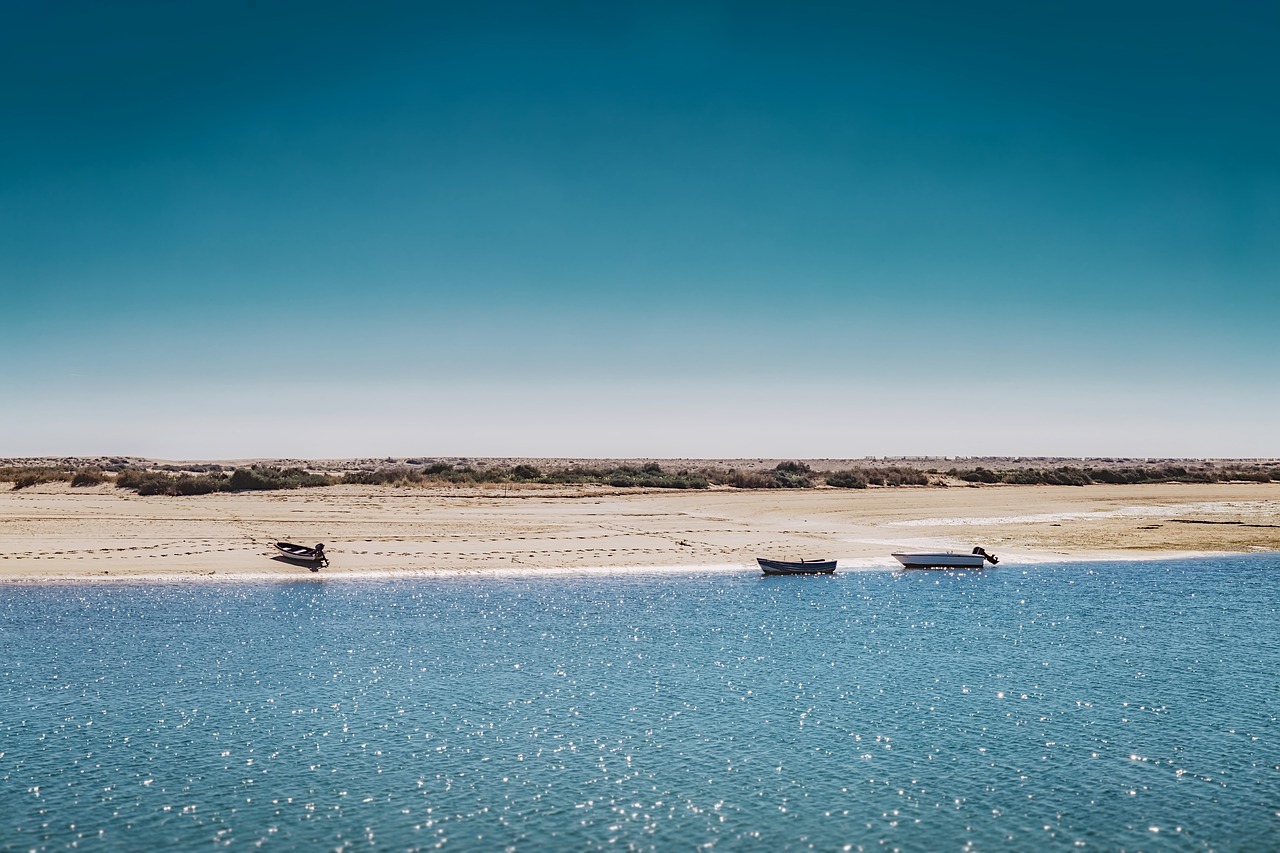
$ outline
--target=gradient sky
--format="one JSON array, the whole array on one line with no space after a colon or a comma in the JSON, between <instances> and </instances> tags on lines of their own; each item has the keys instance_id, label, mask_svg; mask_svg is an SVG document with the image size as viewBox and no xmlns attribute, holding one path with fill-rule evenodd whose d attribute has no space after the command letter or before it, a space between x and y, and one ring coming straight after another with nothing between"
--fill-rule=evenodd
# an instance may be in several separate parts
<instances>
[{"instance_id":1,"label":"gradient sky","mask_svg":"<svg viewBox=\"0 0 1280 853\"><path fill-rule=\"evenodd\" d=\"M1280 446L1280 5L1230 2L556 3L117 2L6 3L0 38L0 455L112 453L171 458L400 455L747 456L982 455L1277 456Z\"/></svg>"}]
</instances>

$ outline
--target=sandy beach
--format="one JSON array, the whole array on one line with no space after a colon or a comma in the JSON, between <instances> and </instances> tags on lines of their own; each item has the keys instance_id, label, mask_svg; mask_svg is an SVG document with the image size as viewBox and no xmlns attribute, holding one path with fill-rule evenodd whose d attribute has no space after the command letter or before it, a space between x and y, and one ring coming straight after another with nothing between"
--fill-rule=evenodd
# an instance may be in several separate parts
<instances>
[{"instance_id":1,"label":"sandy beach","mask_svg":"<svg viewBox=\"0 0 1280 853\"><path fill-rule=\"evenodd\" d=\"M1070 487L1054 486L776 490L628 491L594 487L433 489L356 486L183 497L144 497L105 485L87 489L54 484L0 493L0 581L159 579L250 579L569 571L677 567L754 567L755 556L838 558L842 569L893 567L892 550L968 550L979 544L1000 555L1003 567L1064 560L1137 559L1225 552L1280 551L1280 484L1229 483ZM273 558L272 542L325 543L332 563L319 573Z\"/></svg>"}]
</instances>

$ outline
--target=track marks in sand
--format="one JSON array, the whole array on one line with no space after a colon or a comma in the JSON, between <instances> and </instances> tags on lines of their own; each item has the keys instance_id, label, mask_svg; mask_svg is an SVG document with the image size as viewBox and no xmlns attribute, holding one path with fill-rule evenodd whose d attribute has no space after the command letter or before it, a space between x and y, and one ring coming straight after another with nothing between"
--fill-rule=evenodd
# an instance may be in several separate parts
<instances>
[{"instance_id":1,"label":"track marks in sand","mask_svg":"<svg viewBox=\"0 0 1280 853\"><path fill-rule=\"evenodd\" d=\"M193 547L193 543L187 539L141 545L53 550L33 550L0 555L1 559L44 560L104 560L114 562L123 559L160 559L178 557L197 557L211 554L261 550L262 546L257 544L231 545L221 542L209 544L204 547Z\"/></svg>"}]
</instances>

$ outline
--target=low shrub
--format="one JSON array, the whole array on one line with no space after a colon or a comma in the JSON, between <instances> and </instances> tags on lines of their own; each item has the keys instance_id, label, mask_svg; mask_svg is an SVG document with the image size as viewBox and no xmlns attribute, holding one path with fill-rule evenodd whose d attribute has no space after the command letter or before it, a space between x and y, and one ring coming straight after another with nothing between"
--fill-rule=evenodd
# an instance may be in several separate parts
<instances>
[{"instance_id":1,"label":"low shrub","mask_svg":"<svg viewBox=\"0 0 1280 853\"><path fill-rule=\"evenodd\" d=\"M333 485L335 481L327 475L312 473L296 467L282 469L274 466L255 466L247 468L238 468L231 473L225 490L236 491L280 490Z\"/></svg>"},{"instance_id":2,"label":"low shrub","mask_svg":"<svg viewBox=\"0 0 1280 853\"><path fill-rule=\"evenodd\" d=\"M824 479L829 486L840 488L867 489L869 485L869 481L863 469L850 469L828 473Z\"/></svg>"},{"instance_id":3,"label":"low shrub","mask_svg":"<svg viewBox=\"0 0 1280 853\"><path fill-rule=\"evenodd\" d=\"M912 468L889 466L881 468L868 468L862 467L834 472L825 476L827 484L835 487L846 488L866 488L870 485L881 486L928 486L930 481L927 473Z\"/></svg>"},{"instance_id":4,"label":"low shrub","mask_svg":"<svg viewBox=\"0 0 1280 853\"><path fill-rule=\"evenodd\" d=\"M510 477L517 482L532 481L536 481L542 479L542 473L537 467L526 464L519 464L512 468L510 472Z\"/></svg>"},{"instance_id":5,"label":"low shrub","mask_svg":"<svg viewBox=\"0 0 1280 853\"><path fill-rule=\"evenodd\" d=\"M298 468L283 469L271 466L253 466L236 469L229 475L224 472L215 472L204 474L174 473L161 470L152 471L133 468L122 470L116 477L116 487L135 491L141 495L194 495L230 491L255 491L289 489L330 485L335 481L327 475L310 473Z\"/></svg>"},{"instance_id":6,"label":"low shrub","mask_svg":"<svg viewBox=\"0 0 1280 853\"><path fill-rule=\"evenodd\" d=\"M637 487L671 489L706 489L709 484L707 478L702 474L688 471L665 472L658 463L648 463L643 466L618 466L605 474L603 481L615 487Z\"/></svg>"},{"instance_id":7,"label":"low shrub","mask_svg":"<svg viewBox=\"0 0 1280 853\"><path fill-rule=\"evenodd\" d=\"M7 466L0 469L0 481L8 481L13 483L12 490L18 490L45 483L70 481L73 472L66 468L46 466Z\"/></svg>"},{"instance_id":8,"label":"low shrub","mask_svg":"<svg viewBox=\"0 0 1280 853\"><path fill-rule=\"evenodd\" d=\"M993 484L1001 481L1002 476L984 467L978 467L970 470L958 470L954 468L948 472L949 475L967 482Z\"/></svg>"},{"instance_id":9,"label":"low shrub","mask_svg":"<svg viewBox=\"0 0 1280 853\"><path fill-rule=\"evenodd\" d=\"M929 478L926 473L910 468L892 466L878 469L869 469L868 476L870 482L877 485L894 486L929 485Z\"/></svg>"},{"instance_id":10,"label":"low shrub","mask_svg":"<svg viewBox=\"0 0 1280 853\"><path fill-rule=\"evenodd\" d=\"M772 473L780 488L809 488L814 485L811 476L811 468L807 464L796 461L784 461L775 466Z\"/></svg>"},{"instance_id":11,"label":"low shrub","mask_svg":"<svg viewBox=\"0 0 1280 853\"><path fill-rule=\"evenodd\" d=\"M226 480L224 475L209 475L173 474L160 471L150 471L132 468L118 472L115 483L117 488L130 489L143 496L158 495L183 495L206 494L224 489Z\"/></svg>"},{"instance_id":12,"label":"low shrub","mask_svg":"<svg viewBox=\"0 0 1280 853\"><path fill-rule=\"evenodd\" d=\"M103 472L99 469L95 467L85 467L77 470L71 478L70 482L72 487L88 487L98 485L105 482L106 478Z\"/></svg>"},{"instance_id":13,"label":"low shrub","mask_svg":"<svg viewBox=\"0 0 1280 853\"><path fill-rule=\"evenodd\" d=\"M712 484L729 486L734 488L747 489L806 488L813 487L813 481L804 463L780 463L781 469L777 467L763 471L732 469L710 469L703 472L703 476Z\"/></svg>"},{"instance_id":14,"label":"low shrub","mask_svg":"<svg viewBox=\"0 0 1280 853\"><path fill-rule=\"evenodd\" d=\"M1231 469L1222 471L1219 476L1221 480L1265 483L1278 479L1279 471L1268 471L1261 469L1247 470Z\"/></svg>"},{"instance_id":15,"label":"low shrub","mask_svg":"<svg viewBox=\"0 0 1280 853\"><path fill-rule=\"evenodd\" d=\"M1004 472L1002 478L1002 482L1010 484L1031 485L1061 485L1084 486L1093 482L1089 472L1078 468L1068 467L1059 467L1052 469L1022 469Z\"/></svg>"}]
</instances>

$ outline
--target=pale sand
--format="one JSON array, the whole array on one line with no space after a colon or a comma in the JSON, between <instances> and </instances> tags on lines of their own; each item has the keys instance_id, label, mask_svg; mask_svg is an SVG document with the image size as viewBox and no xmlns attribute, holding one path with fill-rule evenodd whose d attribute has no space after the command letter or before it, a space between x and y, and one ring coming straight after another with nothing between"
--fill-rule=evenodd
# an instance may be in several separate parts
<instances>
[{"instance_id":1,"label":"pale sand","mask_svg":"<svg viewBox=\"0 0 1280 853\"><path fill-rule=\"evenodd\" d=\"M139 496L107 486L76 490L61 484L0 492L0 580L50 580L319 578L469 573L575 571L699 566L753 568L755 556L838 558L842 569L894 567L893 550L968 550L979 544L1000 555L1004 567L1056 560L1131 559L1225 552L1280 551L1280 483L1069 487L895 488L852 490L624 492L598 487L563 488L405 489L358 486L176 498ZM332 564L318 573L272 558L274 540L325 544Z\"/></svg>"}]
</instances>

